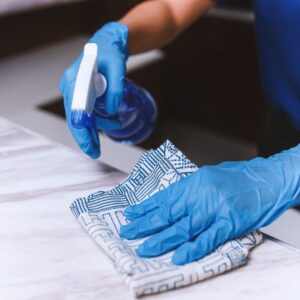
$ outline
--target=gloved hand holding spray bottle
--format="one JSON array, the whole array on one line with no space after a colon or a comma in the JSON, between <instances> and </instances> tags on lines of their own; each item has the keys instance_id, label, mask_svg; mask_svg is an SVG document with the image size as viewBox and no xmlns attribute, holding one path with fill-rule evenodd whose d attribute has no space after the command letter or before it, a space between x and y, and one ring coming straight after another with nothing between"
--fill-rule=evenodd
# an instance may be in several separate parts
<instances>
[{"instance_id":1,"label":"gloved hand holding spray bottle","mask_svg":"<svg viewBox=\"0 0 300 300\"><path fill-rule=\"evenodd\" d=\"M67 122L70 129L81 150L93 158L99 157L100 153L100 143L98 134L98 130L101 130L114 140L124 143L135 144L142 142L152 133L157 119L157 108L153 97L144 89L129 80L125 78L127 54L126 42L127 40L128 30L126 26L120 23L112 22L104 26L96 33L85 47L83 53L77 60L65 73L61 81L60 87L65 100L65 107Z\"/></svg>"}]
</instances>

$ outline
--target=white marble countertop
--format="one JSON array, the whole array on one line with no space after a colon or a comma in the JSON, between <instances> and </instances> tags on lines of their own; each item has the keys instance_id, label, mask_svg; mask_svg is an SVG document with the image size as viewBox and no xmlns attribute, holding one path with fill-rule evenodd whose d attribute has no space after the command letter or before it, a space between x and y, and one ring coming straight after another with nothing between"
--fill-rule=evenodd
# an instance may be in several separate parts
<instances>
[{"instance_id":1,"label":"white marble countertop","mask_svg":"<svg viewBox=\"0 0 300 300\"><path fill-rule=\"evenodd\" d=\"M107 258L95 244L85 234L69 210L69 206L73 199L79 195L85 195L104 187L116 184L125 178L125 174L98 161L93 161L75 152L0 118L0 300L67 299L80 299L89 300L93 299L128 300L133 298ZM300 251L270 239L266 239L264 243L252 252L247 265L235 271L189 287L159 295L146 297L146 299L203 299L207 300L218 299L283 299L299 299Z\"/></svg>"}]
</instances>

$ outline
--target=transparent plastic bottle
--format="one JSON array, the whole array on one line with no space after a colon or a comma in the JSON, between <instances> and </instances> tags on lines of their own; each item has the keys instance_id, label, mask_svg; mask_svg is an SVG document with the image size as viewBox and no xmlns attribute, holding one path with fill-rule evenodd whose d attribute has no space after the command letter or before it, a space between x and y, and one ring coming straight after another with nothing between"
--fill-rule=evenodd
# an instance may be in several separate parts
<instances>
[{"instance_id":1,"label":"transparent plastic bottle","mask_svg":"<svg viewBox=\"0 0 300 300\"><path fill-rule=\"evenodd\" d=\"M118 121L120 124L120 128L116 130L104 131L107 136L116 141L128 144L136 144L140 143L148 138L154 130L157 118L157 107L154 99L148 91L134 83L128 79L125 79L124 90L124 96L117 113L113 115L106 114L105 105L105 93L97 99L94 110L97 115L103 118Z\"/></svg>"}]
</instances>

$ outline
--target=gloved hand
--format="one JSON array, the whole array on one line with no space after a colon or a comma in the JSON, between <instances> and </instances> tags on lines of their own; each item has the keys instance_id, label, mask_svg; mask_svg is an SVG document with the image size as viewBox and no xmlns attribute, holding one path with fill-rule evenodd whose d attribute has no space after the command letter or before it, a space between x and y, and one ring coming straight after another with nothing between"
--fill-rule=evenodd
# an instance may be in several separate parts
<instances>
[{"instance_id":1,"label":"gloved hand","mask_svg":"<svg viewBox=\"0 0 300 300\"><path fill-rule=\"evenodd\" d=\"M137 254L143 257L154 257L177 248L172 258L173 263L180 265L200 259L208 254L217 247L232 239L240 237L252 231L269 224L287 209L300 204L300 145L294 148L268 158L257 158L249 161L233 162L227 162L214 166L202 167L196 172L178 181L162 191L155 194L140 204L128 207L124 213L127 219L133 222L121 227L120 234L122 238L131 239L141 238L151 234L154 234L138 247Z\"/></svg>"},{"instance_id":2,"label":"gloved hand","mask_svg":"<svg viewBox=\"0 0 300 300\"><path fill-rule=\"evenodd\" d=\"M98 46L99 55L98 60L98 71L106 77L108 84L105 101L105 105L106 111L110 114L116 114L123 96L124 81L126 70L126 61L128 56L126 42L127 44L128 29L125 25L115 22L107 24L95 33L89 42L96 43ZM77 59L65 72L60 82L60 89L61 93L64 98L64 104L67 123L70 130L73 136L81 150L91 157L95 159L100 156L100 144L98 130L112 130L120 128L118 122L109 120L96 116L96 120L94 128L87 128L77 129L72 127L71 120L71 107L74 88L77 75L82 57L82 53Z\"/></svg>"}]
</instances>

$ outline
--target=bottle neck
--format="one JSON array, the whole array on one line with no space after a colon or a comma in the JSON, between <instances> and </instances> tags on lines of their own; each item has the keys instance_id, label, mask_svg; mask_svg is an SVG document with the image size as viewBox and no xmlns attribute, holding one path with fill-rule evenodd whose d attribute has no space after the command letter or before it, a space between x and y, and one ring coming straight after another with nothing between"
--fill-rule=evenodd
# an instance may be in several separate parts
<instances>
[{"instance_id":1,"label":"bottle neck","mask_svg":"<svg viewBox=\"0 0 300 300\"><path fill-rule=\"evenodd\" d=\"M105 93L107 89L107 81L104 75L100 73L95 73L95 84L96 96L97 98L103 96Z\"/></svg>"}]
</instances>

